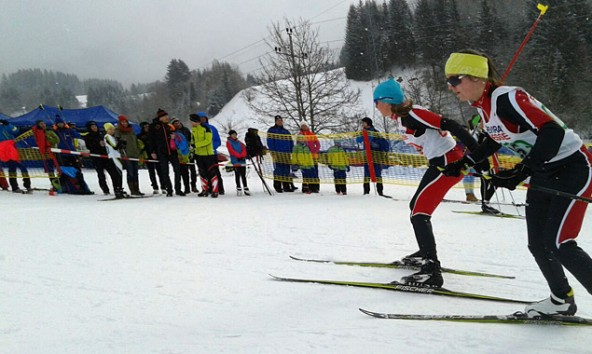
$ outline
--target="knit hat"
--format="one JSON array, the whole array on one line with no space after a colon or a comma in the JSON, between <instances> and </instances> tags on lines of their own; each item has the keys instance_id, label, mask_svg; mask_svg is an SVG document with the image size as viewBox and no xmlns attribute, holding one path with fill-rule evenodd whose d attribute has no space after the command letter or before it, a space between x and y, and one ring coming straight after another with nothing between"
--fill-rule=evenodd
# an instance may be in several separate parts
<instances>
[{"instance_id":1,"label":"knit hat","mask_svg":"<svg viewBox=\"0 0 592 354\"><path fill-rule=\"evenodd\" d=\"M208 116L206 112L200 111L201 112L197 112L197 116L201 118L203 117L208 118Z\"/></svg>"},{"instance_id":2,"label":"knit hat","mask_svg":"<svg viewBox=\"0 0 592 354\"><path fill-rule=\"evenodd\" d=\"M142 129L143 127L148 125L151 123L146 122L142 122L139 124Z\"/></svg>"},{"instance_id":3,"label":"knit hat","mask_svg":"<svg viewBox=\"0 0 592 354\"><path fill-rule=\"evenodd\" d=\"M124 115L119 115L118 118L118 122L127 121L129 122L126 116Z\"/></svg>"},{"instance_id":4,"label":"knit hat","mask_svg":"<svg viewBox=\"0 0 592 354\"><path fill-rule=\"evenodd\" d=\"M105 123L103 126L104 130L107 131L112 128L116 128L115 127L112 123Z\"/></svg>"},{"instance_id":5,"label":"knit hat","mask_svg":"<svg viewBox=\"0 0 592 354\"><path fill-rule=\"evenodd\" d=\"M89 121L86 123L86 127L89 128L94 125L98 127L96 121L90 120L92 121Z\"/></svg>"},{"instance_id":6,"label":"knit hat","mask_svg":"<svg viewBox=\"0 0 592 354\"><path fill-rule=\"evenodd\" d=\"M373 122L371 118L367 117L363 118L361 121L366 123L370 126L373 126Z\"/></svg>"},{"instance_id":7,"label":"knit hat","mask_svg":"<svg viewBox=\"0 0 592 354\"><path fill-rule=\"evenodd\" d=\"M404 94L402 89L399 83L392 79L390 79L381 83L375 88L373 96L374 102L379 101L387 103L396 105L400 104L404 102Z\"/></svg>"},{"instance_id":8,"label":"knit hat","mask_svg":"<svg viewBox=\"0 0 592 354\"><path fill-rule=\"evenodd\" d=\"M157 118L158 118L168 115L168 113L160 108L157 111Z\"/></svg>"},{"instance_id":9,"label":"knit hat","mask_svg":"<svg viewBox=\"0 0 592 354\"><path fill-rule=\"evenodd\" d=\"M189 115L190 119L190 121L198 123L200 123L200 119L198 115L193 113Z\"/></svg>"},{"instance_id":10,"label":"knit hat","mask_svg":"<svg viewBox=\"0 0 592 354\"><path fill-rule=\"evenodd\" d=\"M445 74L447 77L453 75L468 75L479 78L487 79L489 70L488 63L488 58L478 55L466 53L452 53L446 63L445 68Z\"/></svg>"},{"instance_id":11,"label":"knit hat","mask_svg":"<svg viewBox=\"0 0 592 354\"><path fill-rule=\"evenodd\" d=\"M283 119L281 115L276 115L275 117L274 115L274 120Z\"/></svg>"},{"instance_id":12,"label":"knit hat","mask_svg":"<svg viewBox=\"0 0 592 354\"><path fill-rule=\"evenodd\" d=\"M61 123L65 123L65 121L60 117L61 116L56 114L55 119L55 124Z\"/></svg>"},{"instance_id":13,"label":"knit hat","mask_svg":"<svg viewBox=\"0 0 592 354\"><path fill-rule=\"evenodd\" d=\"M176 122L180 122L180 120L178 118L174 117L173 117L170 122L172 124L174 124Z\"/></svg>"},{"instance_id":14,"label":"knit hat","mask_svg":"<svg viewBox=\"0 0 592 354\"><path fill-rule=\"evenodd\" d=\"M236 134L238 133L234 130L230 130L228 133L229 137L230 136L234 134Z\"/></svg>"}]
</instances>

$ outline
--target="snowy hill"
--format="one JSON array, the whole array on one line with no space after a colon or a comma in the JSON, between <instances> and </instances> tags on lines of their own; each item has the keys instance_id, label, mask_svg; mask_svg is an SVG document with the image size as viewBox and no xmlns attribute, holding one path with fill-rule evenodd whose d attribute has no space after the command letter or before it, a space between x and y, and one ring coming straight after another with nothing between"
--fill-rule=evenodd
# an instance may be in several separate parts
<instances>
[{"instance_id":1,"label":"snowy hill","mask_svg":"<svg viewBox=\"0 0 592 354\"><path fill-rule=\"evenodd\" d=\"M508 353L590 353L592 342L589 328L404 321L374 319L360 313L358 307L387 312L435 314L505 314L524 309L521 305L315 284L286 283L272 280L268 275L387 282L398 279L410 271L306 263L289 260L289 255L349 260L392 261L417 250L409 219L408 202L415 189L411 187L385 185L385 192L403 201L392 200L372 195L362 196L361 185L349 185L349 196L336 196L331 185L321 185L321 194L283 193L272 197L264 194L253 170L249 179L253 197L235 197L233 176L223 173L228 194L219 198L159 197L98 203L104 196L49 196L41 191L25 196L1 191L2 231L0 243L0 354L73 353ZM453 210L479 210L475 205L444 203L436 211L433 221L441 262L447 267L514 275L514 280L472 277L445 274L445 287L455 290L538 301L550 293L526 246L525 221L454 213ZM592 317L592 297L569 275L581 316ZM591 215L587 217L579 241L584 250L592 251ZM84 173L93 191L100 191L93 171ZM141 171L140 181L143 191L150 190L146 171ZM462 200L463 190L451 190L447 197ZM33 185L40 188L49 183L46 179L34 179ZM524 201L524 190L512 194L518 203ZM523 208L501 207L507 213L524 212Z\"/></svg>"}]
</instances>

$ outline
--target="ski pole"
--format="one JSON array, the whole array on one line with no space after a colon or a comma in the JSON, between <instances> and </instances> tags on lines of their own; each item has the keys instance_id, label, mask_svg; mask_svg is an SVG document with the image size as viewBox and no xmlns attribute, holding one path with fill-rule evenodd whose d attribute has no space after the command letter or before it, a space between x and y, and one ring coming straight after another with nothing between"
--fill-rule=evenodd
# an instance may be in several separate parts
<instances>
[{"instance_id":1,"label":"ski pole","mask_svg":"<svg viewBox=\"0 0 592 354\"><path fill-rule=\"evenodd\" d=\"M539 15L527 34L523 41L514 55L502 77L500 82L504 82L506 78L510 72L514 64L518 58L521 52L532 35L542 18L545 14L549 6L538 3L536 8L540 11Z\"/></svg>"},{"instance_id":2,"label":"ski pole","mask_svg":"<svg viewBox=\"0 0 592 354\"><path fill-rule=\"evenodd\" d=\"M584 197L574 194L557 190L545 187L538 186L534 185L522 184L532 190L533 190L551 194L558 196L569 198L580 201L588 203L592 203L592 199Z\"/></svg>"}]
</instances>

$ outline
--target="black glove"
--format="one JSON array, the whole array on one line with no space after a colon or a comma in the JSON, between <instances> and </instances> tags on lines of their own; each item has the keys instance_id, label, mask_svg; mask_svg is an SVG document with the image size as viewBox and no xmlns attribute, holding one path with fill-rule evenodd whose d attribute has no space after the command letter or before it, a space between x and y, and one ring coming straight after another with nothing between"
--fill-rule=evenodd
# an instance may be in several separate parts
<instances>
[{"instance_id":1,"label":"black glove","mask_svg":"<svg viewBox=\"0 0 592 354\"><path fill-rule=\"evenodd\" d=\"M470 168L475 165L474 161L467 156L463 156L461 159L446 165L441 171L445 176L450 177L457 177L461 175L462 171Z\"/></svg>"},{"instance_id":2,"label":"black glove","mask_svg":"<svg viewBox=\"0 0 592 354\"><path fill-rule=\"evenodd\" d=\"M489 171L490 167L489 161L487 158L482 161L475 164L474 169L478 172L484 172Z\"/></svg>"},{"instance_id":3,"label":"black glove","mask_svg":"<svg viewBox=\"0 0 592 354\"><path fill-rule=\"evenodd\" d=\"M1 121L0 119L0 123L4 125L8 125L10 123L6 120L2 119Z\"/></svg>"},{"instance_id":4,"label":"black glove","mask_svg":"<svg viewBox=\"0 0 592 354\"><path fill-rule=\"evenodd\" d=\"M525 165L519 162L513 169L501 171L493 175L491 180L492 184L496 187L501 187L506 188L510 190L514 190L521 182L531 175L530 169Z\"/></svg>"}]
</instances>

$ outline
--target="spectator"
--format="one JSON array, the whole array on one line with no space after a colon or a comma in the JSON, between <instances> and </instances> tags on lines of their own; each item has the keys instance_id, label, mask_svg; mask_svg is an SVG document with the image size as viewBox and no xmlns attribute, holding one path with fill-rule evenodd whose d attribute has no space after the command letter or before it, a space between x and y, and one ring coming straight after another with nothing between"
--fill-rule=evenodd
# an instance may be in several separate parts
<instances>
[{"instance_id":1,"label":"spectator","mask_svg":"<svg viewBox=\"0 0 592 354\"><path fill-rule=\"evenodd\" d=\"M216 163L212 168L218 178L218 186L219 194L222 195L225 193L223 181L218 164L219 160L218 159L218 154L217 150L221 145L221 141L219 133L216 127L210 124L209 123L209 118L205 112L197 112L198 117L199 116L201 123L205 123L212 133L212 140L214 152Z\"/></svg>"},{"instance_id":2,"label":"spectator","mask_svg":"<svg viewBox=\"0 0 592 354\"><path fill-rule=\"evenodd\" d=\"M310 192L315 193L319 193L320 189L320 181L318 177L318 160L320 148L321 146L316 134L311 131L309 127L306 123L302 123L300 133L304 137L304 141L309 149L313 158L314 166L311 179L309 184L309 188Z\"/></svg>"},{"instance_id":3,"label":"spectator","mask_svg":"<svg viewBox=\"0 0 592 354\"><path fill-rule=\"evenodd\" d=\"M118 125L115 132L115 137L119 144L119 151L122 156L128 158L123 160L123 163L125 167L128 187L132 196L141 196L145 195L139 190L139 163L137 160L140 156L140 150L138 146L138 140L126 116L120 115L118 118Z\"/></svg>"},{"instance_id":4,"label":"spectator","mask_svg":"<svg viewBox=\"0 0 592 354\"><path fill-rule=\"evenodd\" d=\"M292 171L295 172L300 169L302 173L302 192L308 194L312 193L314 187L310 187L314 182L315 177L314 160L313 156L307 143L305 135L298 134L297 138L297 142L294 146L291 159Z\"/></svg>"},{"instance_id":5,"label":"spectator","mask_svg":"<svg viewBox=\"0 0 592 354\"><path fill-rule=\"evenodd\" d=\"M283 118L279 115L274 116L275 124L268 129L267 144L268 148L271 153L274 165L274 188L278 193L287 192L293 192L295 189L292 184L292 177L290 171L291 155L294 145L291 134L283 125Z\"/></svg>"},{"instance_id":6,"label":"spectator","mask_svg":"<svg viewBox=\"0 0 592 354\"><path fill-rule=\"evenodd\" d=\"M44 171L48 174L51 185L50 190L50 195L52 195L56 192L61 192L61 185L58 177L55 176L54 169L58 167L57 158L50 149L57 146L59 139L57 135L52 130L48 130L46 124L43 120L37 120L35 126L32 127L33 136L38 147L41 157L43 163Z\"/></svg>"},{"instance_id":7,"label":"spectator","mask_svg":"<svg viewBox=\"0 0 592 354\"><path fill-rule=\"evenodd\" d=\"M178 196L186 196L181 189L181 178L179 168L179 162L176 150L171 149L171 140L174 127L169 124L169 116L167 112L159 108L157 112L157 116L153 120L150 126L150 139L151 155L152 159L159 160L159 175L162 188L166 189L168 198L173 196L173 187L169 175L169 162L172 166L174 172L175 192Z\"/></svg>"},{"instance_id":8,"label":"spectator","mask_svg":"<svg viewBox=\"0 0 592 354\"><path fill-rule=\"evenodd\" d=\"M152 151L152 147L149 133L150 127L150 123L146 122L142 122L140 125L141 130L137 137L143 144L143 146L140 150L140 157L147 160L151 159L150 152ZM151 185L153 189L153 194L155 195L159 194L159 187L158 176L159 167L157 162L147 161L145 163L147 169L148 169ZM163 191L164 194L164 188Z\"/></svg>"},{"instance_id":9,"label":"spectator","mask_svg":"<svg viewBox=\"0 0 592 354\"><path fill-rule=\"evenodd\" d=\"M197 160L199 172L202 184L202 190L198 195L198 197L206 197L210 194L212 198L218 198L218 178L215 171L215 167L217 170L217 163L213 148L212 137L212 132L209 126L196 114L191 114L190 119L192 123L192 141L191 143Z\"/></svg>"},{"instance_id":10,"label":"spectator","mask_svg":"<svg viewBox=\"0 0 592 354\"><path fill-rule=\"evenodd\" d=\"M181 177L185 188L184 193L186 194L190 194L192 190L190 183L190 167L196 168L192 163L190 165L190 158L189 143L191 140L191 131L184 126L178 118L173 118L171 122L175 128L175 144L179 158ZM194 183L193 190L197 189L196 188Z\"/></svg>"},{"instance_id":11,"label":"spectator","mask_svg":"<svg viewBox=\"0 0 592 354\"><path fill-rule=\"evenodd\" d=\"M348 159L345 151L342 146L342 141L338 139L334 139L334 145L328 149L327 153L328 165L331 170L333 170L335 190L337 194L347 195L346 172L349 172L350 170Z\"/></svg>"},{"instance_id":12,"label":"spectator","mask_svg":"<svg viewBox=\"0 0 592 354\"><path fill-rule=\"evenodd\" d=\"M246 164L247 150L245 145L238 139L236 130L229 130L229 137L226 144L230 157L233 167L235 175L235 181L237 189L237 195L240 196L243 191L245 195L249 196L250 192L247 185L246 174ZM243 188L241 191L241 179Z\"/></svg>"},{"instance_id":13,"label":"spectator","mask_svg":"<svg viewBox=\"0 0 592 354\"><path fill-rule=\"evenodd\" d=\"M114 192L115 198L120 199L124 198L126 194L122 187L123 175L122 171L123 167L120 160L121 155L119 151L121 147L121 142L117 142L115 135L116 130L112 123L105 123L104 128L106 133L104 137L104 145L113 167L113 174L110 174L112 178Z\"/></svg>"},{"instance_id":14,"label":"spectator","mask_svg":"<svg viewBox=\"0 0 592 354\"><path fill-rule=\"evenodd\" d=\"M99 185L105 195L109 195L110 191L106 181L105 170L110 175L113 185L114 191L117 184L116 182L118 178L121 179L120 171L117 170L112 160L103 158L102 157L92 156L91 159L97 174ZM87 148L91 154L102 155L107 155L106 143L98 128L96 121L89 121L86 125L89 132L83 137Z\"/></svg>"},{"instance_id":15,"label":"spectator","mask_svg":"<svg viewBox=\"0 0 592 354\"><path fill-rule=\"evenodd\" d=\"M372 156L376 156L375 152L379 150L378 144L379 134L378 130L373 125L372 118L366 117L361 120L362 129L369 132L368 135L370 146L367 147L363 135L361 135L356 138L356 142L363 143L365 152L369 149L372 151ZM373 161L374 171L376 178L376 190L379 195L383 196L382 171L382 167L379 161ZM370 171L368 161L364 166L364 180L363 189L364 195L370 194Z\"/></svg>"},{"instance_id":16,"label":"spectator","mask_svg":"<svg viewBox=\"0 0 592 354\"><path fill-rule=\"evenodd\" d=\"M23 177L23 185L28 192L32 191L31 186L31 181L29 177L28 171L25 166L20 163L19 160L18 152L14 146L14 140L17 136L19 131L17 127L11 124L6 120L0 120L0 142L8 142L9 145L12 152L7 154L10 158L6 162L8 169L9 182L13 192L18 193L25 193L19 187L16 176L16 170L19 168ZM2 173L1 169L0 173Z\"/></svg>"}]
</instances>

